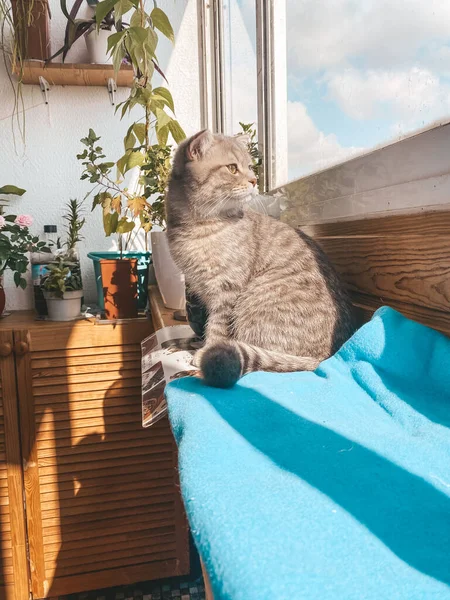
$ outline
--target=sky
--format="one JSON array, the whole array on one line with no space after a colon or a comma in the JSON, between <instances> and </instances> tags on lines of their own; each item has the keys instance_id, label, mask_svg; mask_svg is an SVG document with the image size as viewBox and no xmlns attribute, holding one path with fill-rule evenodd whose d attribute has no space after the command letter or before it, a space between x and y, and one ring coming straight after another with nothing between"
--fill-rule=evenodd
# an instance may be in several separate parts
<instances>
[{"instance_id":1,"label":"sky","mask_svg":"<svg viewBox=\"0 0 450 600\"><path fill-rule=\"evenodd\" d=\"M395 140L438 121L450 120L450 2L445 0L285 0L286 20L286 43L277 45L274 51L287 53L287 123L289 180L308 174ZM228 72L231 85L230 124L235 123L238 114L256 120L255 0L229 0Z\"/></svg>"}]
</instances>

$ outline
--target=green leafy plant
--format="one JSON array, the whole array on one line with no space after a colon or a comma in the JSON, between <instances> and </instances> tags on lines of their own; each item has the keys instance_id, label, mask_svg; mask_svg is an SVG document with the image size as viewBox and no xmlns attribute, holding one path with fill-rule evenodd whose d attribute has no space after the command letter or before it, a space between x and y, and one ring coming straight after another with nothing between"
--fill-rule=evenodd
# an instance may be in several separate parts
<instances>
[{"instance_id":1,"label":"green leafy plant","mask_svg":"<svg viewBox=\"0 0 450 600\"><path fill-rule=\"evenodd\" d=\"M0 275L4 274L5 270L10 269L14 274L14 282L16 286L25 289L27 284L24 274L26 273L29 263L29 252L50 252L43 241L40 241L38 236L33 236L28 229L33 219L27 215L0 215Z\"/></svg>"},{"instance_id":2,"label":"green leafy plant","mask_svg":"<svg viewBox=\"0 0 450 600\"><path fill-rule=\"evenodd\" d=\"M255 125L254 123L246 124L239 122L241 130L237 135L245 135L248 140L248 150L250 155L252 159L253 167L252 167L259 185L260 172L260 168L262 164L262 158L260 153L258 147L257 135Z\"/></svg>"},{"instance_id":3,"label":"green leafy plant","mask_svg":"<svg viewBox=\"0 0 450 600\"><path fill-rule=\"evenodd\" d=\"M83 201L76 199L70 199L66 205L66 212L63 217L63 219L66 223L65 227L67 236L64 244L67 249L68 254L75 254L76 246L78 243L84 239L80 232L85 224L86 220L83 209Z\"/></svg>"},{"instance_id":4,"label":"green leafy plant","mask_svg":"<svg viewBox=\"0 0 450 600\"><path fill-rule=\"evenodd\" d=\"M81 141L86 147L77 157L82 162L84 169L81 177L96 186L92 209L100 205L103 212L103 225L106 236L118 233L120 252L129 249L139 231L143 230L147 242L147 236L154 224L164 225L164 194L170 167L171 147L168 143L169 134L177 144L185 138L185 133L175 118L173 98L167 87L158 86L154 88L151 83L155 70L164 76L158 65L156 54L158 31L174 42L174 32L167 16L156 4L150 12L146 12L142 0L103 0L96 8L97 27L108 10L113 9L116 27L123 27L108 38L108 47L114 59L114 66L117 71L125 57L133 67L135 77L128 99L116 107L121 110L121 118L135 107L142 109L141 117L130 125L124 138L124 153L117 161L107 161L103 149L98 143L100 139L92 129ZM129 170L139 168L138 188L136 192L129 190L124 183L124 179ZM129 25L126 29L118 20L127 11L132 12Z\"/></svg>"},{"instance_id":5,"label":"green leafy plant","mask_svg":"<svg viewBox=\"0 0 450 600\"><path fill-rule=\"evenodd\" d=\"M80 273L78 267L78 263L70 261L65 257L60 257L57 261L48 265L48 274L42 279L41 287L55 296L59 298L63 298L65 292L82 290L82 282Z\"/></svg>"},{"instance_id":6,"label":"green leafy plant","mask_svg":"<svg viewBox=\"0 0 450 600\"><path fill-rule=\"evenodd\" d=\"M46 61L49 62L61 54L64 62L68 52L75 42L86 33L97 25L95 10L100 0L86 0L87 4L93 9L93 15L89 18L77 18L78 13L85 0L76 0L69 13L66 0L60 0L61 10L67 19L67 23L65 31L64 45ZM112 7L103 17L98 24L98 29L103 29L111 31L116 26L116 22L114 16L114 10ZM120 30L125 26L119 19L116 27Z\"/></svg>"}]
</instances>

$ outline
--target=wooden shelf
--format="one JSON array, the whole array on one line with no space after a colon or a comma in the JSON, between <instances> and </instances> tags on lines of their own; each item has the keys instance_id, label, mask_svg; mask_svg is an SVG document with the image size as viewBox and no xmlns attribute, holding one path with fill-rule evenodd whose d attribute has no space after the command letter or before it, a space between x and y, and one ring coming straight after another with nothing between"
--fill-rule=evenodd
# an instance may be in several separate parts
<instances>
[{"instance_id":1,"label":"wooden shelf","mask_svg":"<svg viewBox=\"0 0 450 600\"><path fill-rule=\"evenodd\" d=\"M51 63L46 64L42 61L36 60L28 60L24 62L24 70L22 83L27 84L39 84L39 77L42 76L52 85L99 86L105 86L110 78L114 78L118 87L131 87L133 80L133 70L131 66L122 66L116 77L112 65L85 64Z\"/></svg>"}]
</instances>

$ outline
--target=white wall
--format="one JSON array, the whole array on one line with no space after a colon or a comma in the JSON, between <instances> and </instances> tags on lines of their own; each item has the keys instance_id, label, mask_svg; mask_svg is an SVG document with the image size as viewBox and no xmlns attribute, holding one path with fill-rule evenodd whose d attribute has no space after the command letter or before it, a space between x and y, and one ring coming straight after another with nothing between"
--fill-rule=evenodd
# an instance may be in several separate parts
<instances>
[{"instance_id":1,"label":"white wall","mask_svg":"<svg viewBox=\"0 0 450 600\"><path fill-rule=\"evenodd\" d=\"M80 181L81 167L75 156L83 148L79 140L86 135L91 126L101 138L101 144L110 160L118 159L123 153L123 138L128 126L139 114L136 107L133 119L126 117L121 121L110 104L106 88L97 87L55 86L51 88L49 106L45 105L38 86L22 86L26 111L26 146L22 145L16 130L17 151L14 150L14 137L10 115L13 107L13 95L2 61L0 61L0 185L13 184L26 189L28 193L12 202L11 212L31 214L36 219L31 231L42 235L44 224L56 224L61 233L63 207L69 198L83 198L92 187L87 183ZM167 11L175 30L176 44L174 50L168 41L161 39L159 57L174 98L178 119L188 135L200 129L200 111L199 92L196 0L161 0L158 5ZM115 249L114 239L104 237L100 212L90 213L91 200L87 199L87 222L82 232L86 239L80 245L86 299L91 302L95 300L95 288L92 265L86 256L89 251ZM24 291L16 290L9 273L4 280L8 309L25 309L33 306L31 285ZM64 34L65 20L59 9L59 0L49 0L52 12L51 30L53 51L60 47ZM67 62L81 62L86 59L83 39L79 41L67 58ZM117 102L127 97L127 89L118 88Z\"/></svg>"}]
</instances>

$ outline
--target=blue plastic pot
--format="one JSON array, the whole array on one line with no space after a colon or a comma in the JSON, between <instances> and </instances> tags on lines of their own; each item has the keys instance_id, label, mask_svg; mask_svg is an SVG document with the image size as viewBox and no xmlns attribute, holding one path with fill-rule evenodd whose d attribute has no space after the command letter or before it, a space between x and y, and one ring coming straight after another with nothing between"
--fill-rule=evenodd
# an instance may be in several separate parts
<instances>
[{"instance_id":1,"label":"blue plastic pot","mask_svg":"<svg viewBox=\"0 0 450 600\"><path fill-rule=\"evenodd\" d=\"M151 252L128 251L122 253L114 251L108 252L94 252L88 253L88 257L93 261L95 277L97 289L97 304L103 311L104 307L103 287L101 275L100 260L103 259L138 258L138 308L145 309L147 304L148 292L148 268L151 261Z\"/></svg>"}]
</instances>

